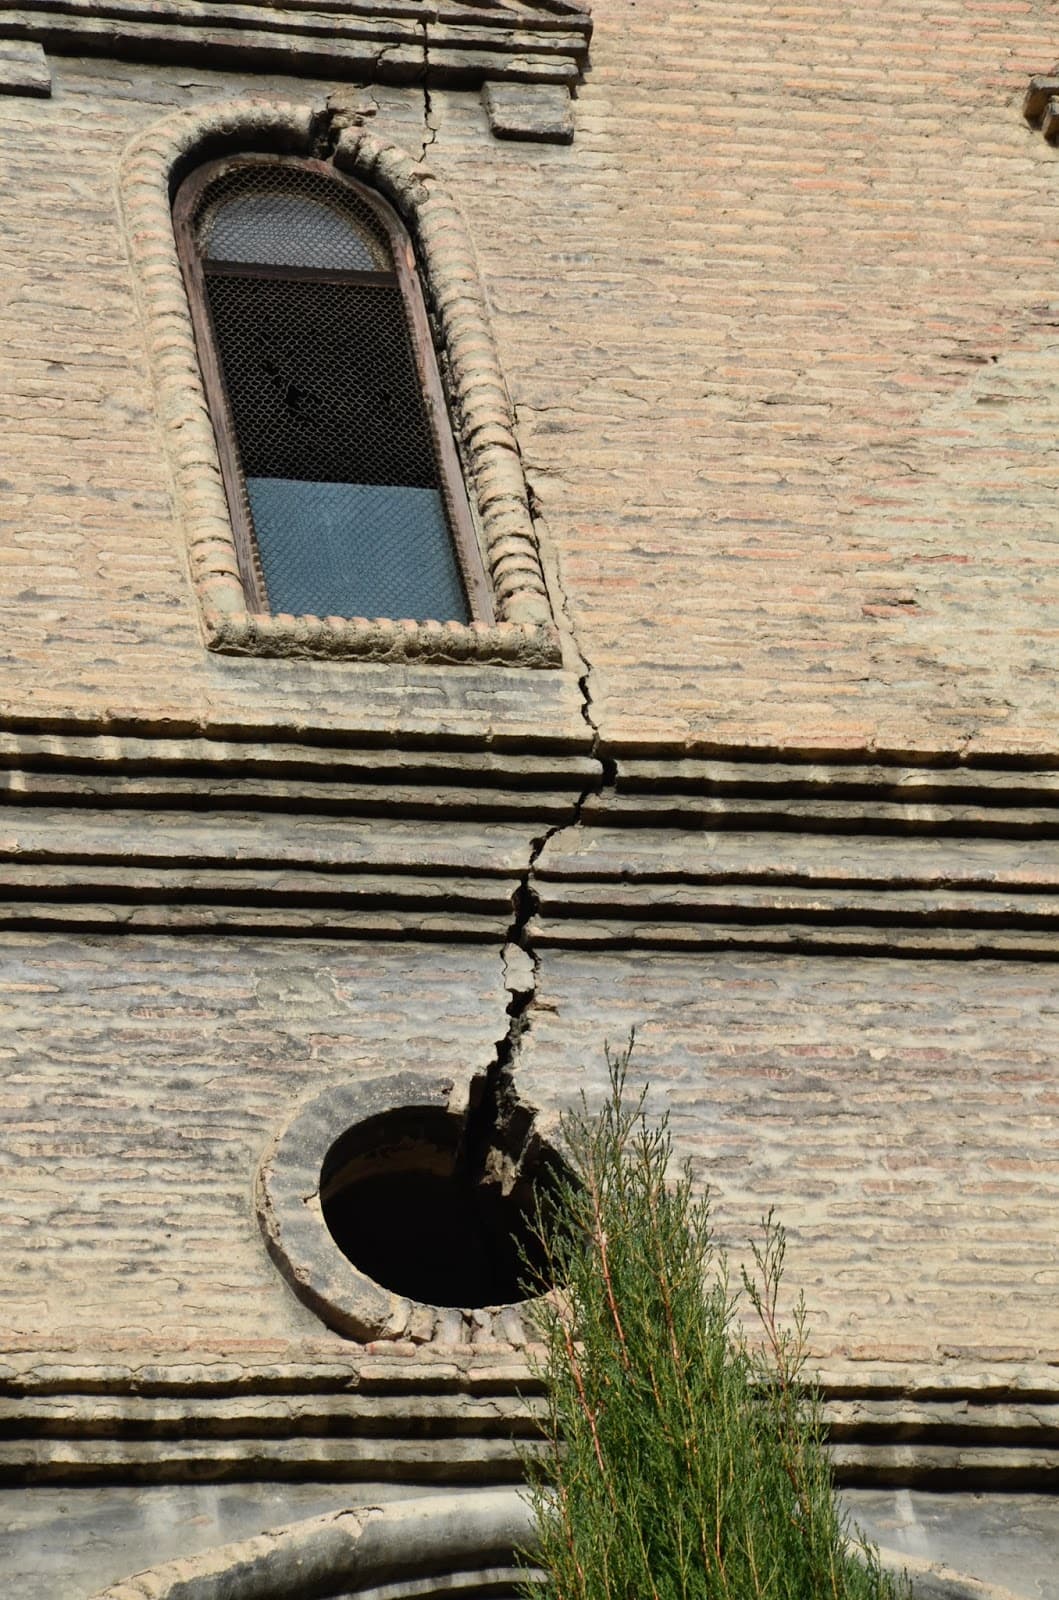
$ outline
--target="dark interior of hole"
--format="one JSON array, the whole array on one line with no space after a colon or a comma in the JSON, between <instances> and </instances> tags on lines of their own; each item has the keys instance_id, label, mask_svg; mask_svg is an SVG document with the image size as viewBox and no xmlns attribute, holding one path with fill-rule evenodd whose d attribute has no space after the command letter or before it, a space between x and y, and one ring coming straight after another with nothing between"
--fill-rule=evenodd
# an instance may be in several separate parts
<instances>
[{"instance_id":1,"label":"dark interior of hole","mask_svg":"<svg viewBox=\"0 0 1059 1600\"><path fill-rule=\"evenodd\" d=\"M343 1166L328 1157L321 1180L321 1202L325 1221L340 1251L362 1272L390 1291L430 1304L473 1308L519 1301L548 1287L541 1244L536 1235L536 1204L526 1185L521 1200L502 1196L497 1187L481 1183L443 1159L433 1144L423 1146L421 1162L405 1148L395 1170L381 1170L375 1161L358 1177L356 1160L345 1166L349 1181L329 1181L328 1167ZM546 1195L550 1180L544 1162L536 1190Z\"/></svg>"}]
</instances>

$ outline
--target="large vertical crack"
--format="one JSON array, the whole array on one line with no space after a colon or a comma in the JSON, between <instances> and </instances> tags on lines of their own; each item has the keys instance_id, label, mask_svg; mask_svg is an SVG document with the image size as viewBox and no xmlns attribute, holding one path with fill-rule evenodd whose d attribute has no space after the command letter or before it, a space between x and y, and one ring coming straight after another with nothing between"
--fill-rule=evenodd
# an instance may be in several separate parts
<instances>
[{"instance_id":1,"label":"large vertical crack","mask_svg":"<svg viewBox=\"0 0 1059 1600\"><path fill-rule=\"evenodd\" d=\"M318 160L329 161L333 155L342 128L341 115L345 108L338 102L337 97L332 95L328 97L326 106L314 112L310 126L310 148L312 156Z\"/></svg>"},{"instance_id":2,"label":"large vertical crack","mask_svg":"<svg viewBox=\"0 0 1059 1600\"><path fill-rule=\"evenodd\" d=\"M420 152L420 160L425 161L427 151L437 139L438 130L433 117L434 109L430 86L430 58L429 25L425 18L420 24L422 35L422 58L421 83L423 98L423 115L424 135Z\"/></svg>"},{"instance_id":3,"label":"large vertical crack","mask_svg":"<svg viewBox=\"0 0 1059 1600\"><path fill-rule=\"evenodd\" d=\"M520 1048L531 1027L539 977L539 956L532 943L531 926L540 901L534 886L534 871L545 849L558 834L580 825L586 803L614 782L614 763L603 751L600 731L593 714L592 666L577 636L570 605L561 583L555 583L567 636L577 657L580 711L591 737L590 754L598 763L598 775L578 794L568 820L549 827L531 839L527 859L511 897L512 915L501 953L508 996L503 1034L496 1040L493 1060L471 1085L470 1104L456 1161L457 1170L473 1184L482 1180L494 1152L500 1148L518 1150L525 1139L525 1113L519 1113L513 1087L513 1071ZM439 136L430 84L431 71L429 25L425 18L420 23L422 46L423 139L419 156L422 161ZM526 473L530 513L536 522L540 513Z\"/></svg>"},{"instance_id":4,"label":"large vertical crack","mask_svg":"<svg viewBox=\"0 0 1059 1600\"><path fill-rule=\"evenodd\" d=\"M540 904L534 881L536 865L553 839L580 824L588 801L614 785L615 763L604 751L599 727L594 718L591 686L592 666L576 637L564 593L561 602L581 671L578 678L582 716L591 734L590 754L599 764L598 774L577 796L569 819L551 826L532 839L527 859L512 896L512 916L501 952L508 998L505 1030L496 1042L494 1059L472 1087L471 1102L462 1143L461 1164L472 1183L483 1180L494 1152L507 1151L516 1161L526 1142L533 1114L519 1102L514 1079L518 1056L531 1029L539 987L540 959L532 938L532 922Z\"/></svg>"}]
</instances>

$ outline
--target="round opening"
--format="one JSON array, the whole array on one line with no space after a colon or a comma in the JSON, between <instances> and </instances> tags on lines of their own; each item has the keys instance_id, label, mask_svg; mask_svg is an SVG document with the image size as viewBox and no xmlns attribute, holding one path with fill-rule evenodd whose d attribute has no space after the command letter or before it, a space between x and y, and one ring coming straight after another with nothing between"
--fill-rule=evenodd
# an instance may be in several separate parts
<instances>
[{"instance_id":1,"label":"round opening","mask_svg":"<svg viewBox=\"0 0 1059 1600\"><path fill-rule=\"evenodd\" d=\"M325 1222L338 1248L359 1271L394 1293L431 1305L479 1308L523 1300L550 1287L536 1219L546 1211L550 1170L543 1156L530 1175L523 1168L505 1190L493 1163L472 1160L461 1138L465 1123L441 1108L404 1107L380 1114L350 1128L331 1147L324 1160L320 1180L320 1202Z\"/></svg>"}]
</instances>

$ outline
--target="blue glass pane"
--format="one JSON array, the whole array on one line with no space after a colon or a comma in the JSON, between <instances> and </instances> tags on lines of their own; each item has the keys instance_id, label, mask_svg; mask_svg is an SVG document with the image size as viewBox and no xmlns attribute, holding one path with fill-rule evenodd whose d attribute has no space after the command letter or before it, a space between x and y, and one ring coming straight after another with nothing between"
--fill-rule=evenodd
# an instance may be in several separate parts
<instances>
[{"instance_id":1,"label":"blue glass pane","mask_svg":"<svg viewBox=\"0 0 1059 1600\"><path fill-rule=\"evenodd\" d=\"M440 495L436 489L249 477L246 482L271 611L284 613L466 622L470 619Z\"/></svg>"}]
</instances>

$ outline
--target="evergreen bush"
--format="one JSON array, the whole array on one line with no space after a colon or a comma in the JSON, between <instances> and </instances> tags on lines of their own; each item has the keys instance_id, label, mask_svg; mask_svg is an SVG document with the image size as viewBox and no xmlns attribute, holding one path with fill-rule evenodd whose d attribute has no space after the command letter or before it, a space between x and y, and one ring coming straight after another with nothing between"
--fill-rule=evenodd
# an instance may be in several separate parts
<instances>
[{"instance_id":1,"label":"evergreen bush","mask_svg":"<svg viewBox=\"0 0 1059 1600\"><path fill-rule=\"evenodd\" d=\"M688 1168L668 1183L672 1141L667 1118L653 1126L644 1115L644 1095L630 1101L625 1088L630 1049L608 1057L610 1097L598 1117L582 1110L563 1119L570 1174L556 1181L555 1212L543 1229L552 1280L564 1288L538 1305L549 1408L544 1453L531 1472L545 1582L524 1588L538 1600L897 1600L909 1591L881 1570L874 1550L851 1535L833 1490L819 1400L805 1380L806 1340L804 1304L799 1300L792 1329L780 1327L777 1311L786 1239L770 1214L741 1285L761 1324L761 1345L748 1343L735 1316L741 1298L712 1239L708 1197L695 1198Z\"/></svg>"}]
</instances>

